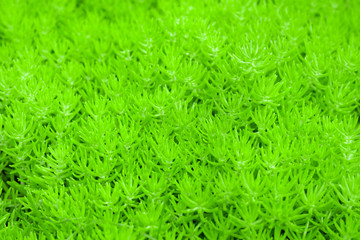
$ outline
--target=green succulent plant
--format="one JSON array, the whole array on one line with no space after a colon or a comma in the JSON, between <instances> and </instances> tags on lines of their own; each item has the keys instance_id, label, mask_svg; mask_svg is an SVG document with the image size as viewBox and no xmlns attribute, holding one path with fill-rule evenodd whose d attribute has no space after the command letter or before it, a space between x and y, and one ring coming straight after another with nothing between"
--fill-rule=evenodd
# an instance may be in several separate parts
<instances>
[{"instance_id":1,"label":"green succulent plant","mask_svg":"<svg viewBox=\"0 0 360 240\"><path fill-rule=\"evenodd\" d=\"M360 103L360 2L345 0L249 0L191 0L177 1L155 0L0 0L0 239L293 239L360 239L360 129L359 125Z\"/></svg>"}]
</instances>

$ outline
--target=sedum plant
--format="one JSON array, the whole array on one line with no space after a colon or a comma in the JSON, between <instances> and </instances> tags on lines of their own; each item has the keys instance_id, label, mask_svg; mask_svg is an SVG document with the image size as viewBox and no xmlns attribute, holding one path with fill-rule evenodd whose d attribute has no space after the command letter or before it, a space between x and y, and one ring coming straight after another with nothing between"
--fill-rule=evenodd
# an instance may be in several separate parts
<instances>
[{"instance_id":1,"label":"sedum plant","mask_svg":"<svg viewBox=\"0 0 360 240\"><path fill-rule=\"evenodd\" d=\"M0 239L250 239L360 239L360 128L359 124L360 104L360 5L358 1L334 0L272 0L191 0L177 1L155 0L54 0L0 0Z\"/></svg>"}]
</instances>

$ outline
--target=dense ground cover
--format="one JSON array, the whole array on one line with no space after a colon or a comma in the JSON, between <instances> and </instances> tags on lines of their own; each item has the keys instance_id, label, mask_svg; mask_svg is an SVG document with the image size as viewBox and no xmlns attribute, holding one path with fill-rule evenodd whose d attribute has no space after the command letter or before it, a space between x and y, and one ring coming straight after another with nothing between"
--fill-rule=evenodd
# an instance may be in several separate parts
<instances>
[{"instance_id":1,"label":"dense ground cover","mask_svg":"<svg viewBox=\"0 0 360 240\"><path fill-rule=\"evenodd\" d=\"M151 0L84 0L30 1L0 0L0 239L360 239L360 147L359 110L360 88L360 1L323 1L301 0L281 1L193 0L183 1Z\"/></svg>"}]
</instances>

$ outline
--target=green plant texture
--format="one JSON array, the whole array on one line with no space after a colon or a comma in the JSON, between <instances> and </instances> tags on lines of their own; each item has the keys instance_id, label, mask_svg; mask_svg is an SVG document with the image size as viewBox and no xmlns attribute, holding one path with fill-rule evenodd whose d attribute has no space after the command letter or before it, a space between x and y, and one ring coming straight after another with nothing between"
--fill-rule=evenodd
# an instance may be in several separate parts
<instances>
[{"instance_id":1,"label":"green plant texture","mask_svg":"<svg viewBox=\"0 0 360 240\"><path fill-rule=\"evenodd\" d=\"M293 240L360 239L360 0L28 0L0 0L0 239L71 239L142 240L200 239Z\"/></svg>"}]
</instances>

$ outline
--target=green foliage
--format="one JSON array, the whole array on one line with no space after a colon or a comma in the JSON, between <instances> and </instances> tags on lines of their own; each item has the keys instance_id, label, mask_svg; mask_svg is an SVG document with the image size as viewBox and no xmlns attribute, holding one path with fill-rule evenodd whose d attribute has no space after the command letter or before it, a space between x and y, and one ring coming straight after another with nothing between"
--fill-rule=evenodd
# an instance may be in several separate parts
<instances>
[{"instance_id":1,"label":"green foliage","mask_svg":"<svg viewBox=\"0 0 360 240\"><path fill-rule=\"evenodd\" d=\"M360 239L360 129L359 125L360 103L360 1L334 0L330 1L292 0L204 0L167 1L163 0L23 0L0 0L0 239L267 239Z\"/></svg>"}]
</instances>

